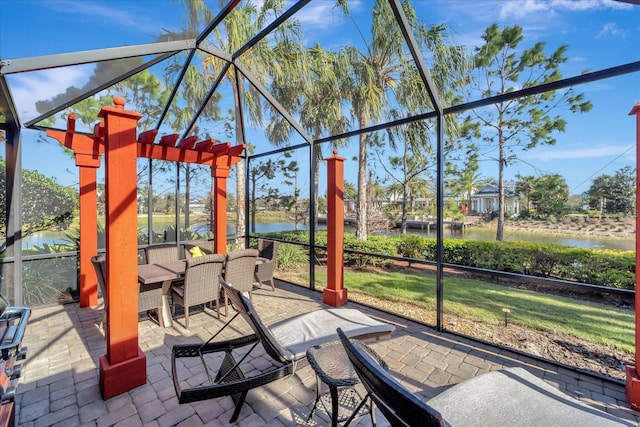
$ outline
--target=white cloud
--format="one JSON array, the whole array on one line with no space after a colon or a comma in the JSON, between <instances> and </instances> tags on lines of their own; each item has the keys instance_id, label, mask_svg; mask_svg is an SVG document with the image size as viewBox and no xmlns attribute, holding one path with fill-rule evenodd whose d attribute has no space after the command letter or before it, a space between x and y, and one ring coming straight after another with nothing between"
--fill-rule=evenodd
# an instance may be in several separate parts
<instances>
[{"instance_id":1,"label":"white cloud","mask_svg":"<svg viewBox=\"0 0 640 427\"><path fill-rule=\"evenodd\" d=\"M529 152L522 154L522 157L531 160L537 160L544 161L568 159L579 159L598 158L616 156L621 156L628 153L630 157L636 153L632 150L633 146L615 146L611 145L609 146L593 147L581 149L565 150L550 149L536 152Z\"/></svg>"},{"instance_id":2,"label":"white cloud","mask_svg":"<svg viewBox=\"0 0 640 427\"><path fill-rule=\"evenodd\" d=\"M504 3L500 11L499 15L502 20L508 17L515 17L520 18L535 13L548 10L550 5L548 2L543 2L539 0L526 0L523 2L509 1Z\"/></svg>"},{"instance_id":3,"label":"white cloud","mask_svg":"<svg viewBox=\"0 0 640 427\"><path fill-rule=\"evenodd\" d=\"M633 5L617 1L609 0L553 0L549 1L541 0L525 0L524 2L510 1L504 2L499 13L501 19L512 17L521 18L536 13L543 12L546 14L555 14L555 12L560 10L571 11L603 10L606 9L624 9L629 10L633 8Z\"/></svg>"},{"instance_id":4,"label":"white cloud","mask_svg":"<svg viewBox=\"0 0 640 427\"><path fill-rule=\"evenodd\" d=\"M116 23L117 26L133 28L143 32L148 32L157 33L160 27L157 22L151 22L143 15L133 12L131 8L125 9L119 6L119 2L110 2L107 7L103 4L81 0L67 0L65 1L48 1L42 3L57 13L64 13L81 16L83 17L78 19L101 20ZM152 2L138 2L139 6L153 8Z\"/></svg>"},{"instance_id":5,"label":"white cloud","mask_svg":"<svg viewBox=\"0 0 640 427\"><path fill-rule=\"evenodd\" d=\"M595 38L603 38L608 35L616 37L625 37L627 34L627 32L616 25L616 23L608 22L604 26Z\"/></svg>"},{"instance_id":6,"label":"white cloud","mask_svg":"<svg viewBox=\"0 0 640 427\"><path fill-rule=\"evenodd\" d=\"M86 83L88 78L93 74L93 69L96 65L90 64L85 65L60 68L16 74L7 76L18 113L22 121L28 121L40 115L35 108L35 103L40 100L50 100L61 93L60 91L72 86L80 88Z\"/></svg>"},{"instance_id":7,"label":"white cloud","mask_svg":"<svg viewBox=\"0 0 640 427\"><path fill-rule=\"evenodd\" d=\"M314 1L306 5L293 16L301 23L305 30L314 29L324 29L328 31L336 30L337 27L352 20L343 13L342 9L336 6L336 1ZM358 0L348 2L349 14L354 17L363 11L363 2ZM369 9L371 5L365 2L364 12L370 13Z\"/></svg>"}]
</instances>

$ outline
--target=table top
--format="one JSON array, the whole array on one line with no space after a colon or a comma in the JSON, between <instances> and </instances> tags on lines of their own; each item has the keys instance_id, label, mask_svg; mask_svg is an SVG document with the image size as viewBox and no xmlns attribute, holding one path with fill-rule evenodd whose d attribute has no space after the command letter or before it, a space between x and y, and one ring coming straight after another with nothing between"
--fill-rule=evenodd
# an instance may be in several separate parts
<instances>
[{"instance_id":1,"label":"table top","mask_svg":"<svg viewBox=\"0 0 640 427\"><path fill-rule=\"evenodd\" d=\"M161 264L144 264L138 266L138 280L140 283L147 284L161 282L168 280L173 280L181 278L184 274L186 267L186 260L179 260Z\"/></svg>"},{"instance_id":2,"label":"table top","mask_svg":"<svg viewBox=\"0 0 640 427\"><path fill-rule=\"evenodd\" d=\"M158 264L143 264L138 266L138 280L140 283L147 284L161 282L168 280L173 280L183 278L186 268L186 260L179 260L166 263ZM256 265L264 263L270 260L263 258L256 258Z\"/></svg>"},{"instance_id":3,"label":"table top","mask_svg":"<svg viewBox=\"0 0 640 427\"><path fill-rule=\"evenodd\" d=\"M324 383L330 386L340 387L345 386L352 386L360 382L355 371L350 362L342 344L338 340L325 344L313 347L307 350L306 355L309 363L316 373Z\"/></svg>"}]
</instances>

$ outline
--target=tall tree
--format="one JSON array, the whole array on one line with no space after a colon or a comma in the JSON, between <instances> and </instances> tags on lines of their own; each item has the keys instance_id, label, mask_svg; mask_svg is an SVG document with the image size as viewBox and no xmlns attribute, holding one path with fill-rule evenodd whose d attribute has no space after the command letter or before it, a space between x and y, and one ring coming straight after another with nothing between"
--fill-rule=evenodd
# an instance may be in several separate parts
<instances>
[{"instance_id":1,"label":"tall tree","mask_svg":"<svg viewBox=\"0 0 640 427\"><path fill-rule=\"evenodd\" d=\"M609 175L603 174L594 179L586 195L591 209L598 210L603 214L633 214L635 207L635 169L629 166L617 170L614 175Z\"/></svg>"},{"instance_id":2,"label":"tall tree","mask_svg":"<svg viewBox=\"0 0 640 427\"><path fill-rule=\"evenodd\" d=\"M285 7L285 0L275 0L253 1L249 0L236 5L208 39L211 46L234 55L254 36L264 29L271 17L281 15ZM290 53L285 49L273 49L279 42L295 40L299 42L290 45L303 44L296 19L291 18L271 33L270 38L261 40L236 59L246 65L260 81L263 85L277 73L288 73L289 69L272 65L287 62L282 56ZM242 92L243 99L237 89L243 82L236 80L239 74L230 69L223 77L233 90L234 102L233 119L237 144L247 143L242 138L243 133L241 128L244 124L237 118L242 117L259 126L263 125L263 104L259 92L251 88ZM240 237L246 235L245 222L245 164L242 160L235 165L236 187L236 236ZM213 14L204 0L183 0L188 6L189 30L199 29L213 21ZM226 64L227 60L211 55L203 58L203 74L205 78L218 75ZM244 115L238 114L243 106Z\"/></svg>"},{"instance_id":3,"label":"tall tree","mask_svg":"<svg viewBox=\"0 0 640 427\"><path fill-rule=\"evenodd\" d=\"M324 50L319 44L307 49L291 46L287 48L290 52L298 51L298 55L288 55L292 62L288 68L299 70L285 75L276 76L271 83L271 91L284 107L290 111L299 113L299 122L315 141L319 139L326 134L334 135L345 131L348 127L348 120L343 113L344 96L340 89L341 85L340 81L346 78L348 72L346 61L337 53ZM272 110L271 118L267 129L268 138L278 146L289 138L292 129L278 112ZM314 171L312 194L315 204L313 219L317 220L319 207L318 200L319 174L320 168L316 167ZM315 145L315 160L317 165L323 158L322 145ZM334 141L333 145L336 149L340 145Z\"/></svg>"},{"instance_id":4,"label":"tall tree","mask_svg":"<svg viewBox=\"0 0 640 427\"><path fill-rule=\"evenodd\" d=\"M391 156L386 159L380 158L380 150L376 150L380 159L380 164L396 185L390 188L398 190L401 197L401 206L400 227L402 236L407 233L407 221L408 209L412 205L420 184L427 182L421 177L434 163L431 158L431 146L424 150L419 150L420 144L415 144L414 133L423 133L418 129L427 123L423 121L405 125L410 129L404 129L405 126L389 129L388 133L390 137L389 146L395 151L400 149L399 155Z\"/></svg>"},{"instance_id":5,"label":"tall tree","mask_svg":"<svg viewBox=\"0 0 640 427\"><path fill-rule=\"evenodd\" d=\"M284 158L280 158L275 160L270 159L251 165L249 173L249 186L251 194L249 202L250 210L250 216L251 232L255 233L256 230L255 225L259 198L270 202L277 200L286 210L290 210L299 195L299 189L295 186L293 194L283 194L280 189L294 186L297 175L299 168L296 161L288 161ZM279 179L273 180L280 174ZM288 157L287 152L284 157Z\"/></svg>"},{"instance_id":6,"label":"tall tree","mask_svg":"<svg viewBox=\"0 0 640 427\"><path fill-rule=\"evenodd\" d=\"M189 65L186 71L184 83L180 87L181 102L172 103L169 110L168 122L173 130L179 133L183 132L191 121L193 112L197 110L209 89L207 80L201 78L195 66ZM193 165L188 163L177 162L175 166L181 171L184 177L184 229L189 228L191 224L190 215L191 184L205 173L205 168L197 164ZM202 111L203 116L211 120L219 120L222 116L219 105L221 94L215 93ZM166 78L170 80L181 65L177 61L167 69ZM160 167L164 171L168 170L171 162L159 161ZM213 213L209 212L208 222L213 225ZM194 135L199 135L199 130L197 126L190 132ZM211 191L215 191L211 182ZM207 138L212 135L202 135Z\"/></svg>"},{"instance_id":7,"label":"tall tree","mask_svg":"<svg viewBox=\"0 0 640 427\"><path fill-rule=\"evenodd\" d=\"M388 109L393 99L399 106L401 115L410 116L425 111L432 106L426 90L407 48L404 37L387 1L376 0L372 10L371 40L365 40L365 48L362 52L353 46L343 49L350 60L352 80L344 90L351 102L352 115L357 119L361 130L391 113ZM447 45L446 27L442 25L427 26L419 22L411 1L401 1L402 8L419 48L433 57L433 64L430 70L440 94L449 99L453 98L459 84L463 82L466 69L464 51ZM367 150L369 143L369 135L363 132L359 137L358 162L358 197L356 206L357 222L357 239L367 239L367 193ZM429 151L429 134L432 130L426 121L412 126L404 126L395 132L399 142L414 155L421 151ZM448 125L455 126L454 117L447 117Z\"/></svg>"},{"instance_id":8,"label":"tall tree","mask_svg":"<svg viewBox=\"0 0 640 427\"><path fill-rule=\"evenodd\" d=\"M372 123L381 118L390 101L388 91L395 86L400 77L401 70L406 65L408 58L404 48L404 38L387 1L377 0L372 8L373 20L371 30L371 40L365 40L365 50L361 51L352 46L345 48L345 53L350 61L352 72L352 80L343 91L350 97L352 114L358 122L360 130L367 127ZM356 216L356 237L361 240L366 240L368 232L367 227L368 206L367 201L367 163L368 133L363 133L359 135ZM412 8L410 4L403 2L403 7Z\"/></svg>"},{"instance_id":9,"label":"tall tree","mask_svg":"<svg viewBox=\"0 0 640 427\"><path fill-rule=\"evenodd\" d=\"M484 109L480 112L473 111L474 117L470 120L483 130L483 140L490 143L497 148L498 153L494 160L498 163L498 219L496 240L501 241L504 236L505 201L504 169L516 160L515 150L528 150L540 145L553 145L557 142L553 136L555 132L564 132L567 121L560 115L551 116L554 111L568 109L572 112L588 112L593 106L582 94L576 94L573 89L560 91L551 91L536 95L531 95L497 103L491 108ZM500 28L496 23L486 29L482 37L484 44L476 49L475 66L478 71L478 77L473 84L481 93L483 98L487 98L542 84L559 80L563 77L559 67L567 61L566 53L568 46L562 45L549 54L545 54L546 42L538 42L527 50L520 47L523 40L522 27L518 26Z\"/></svg>"},{"instance_id":10,"label":"tall tree","mask_svg":"<svg viewBox=\"0 0 640 427\"><path fill-rule=\"evenodd\" d=\"M537 217L548 218L552 216L563 216L568 209L567 205L569 197L569 188L565 179L558 174L546 174L539 177L527 176L517 176L516 191L527 198L527 204L532 206L535 210Z\"/></svg>"}]
</instances>

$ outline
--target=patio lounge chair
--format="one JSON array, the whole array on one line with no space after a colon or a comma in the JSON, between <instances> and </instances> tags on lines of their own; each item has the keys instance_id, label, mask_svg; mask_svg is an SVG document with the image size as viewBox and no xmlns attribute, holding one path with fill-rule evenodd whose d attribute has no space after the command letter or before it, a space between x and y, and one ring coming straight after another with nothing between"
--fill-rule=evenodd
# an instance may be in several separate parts
<instances>
[{"instance_id":1,"label":"patio lounge chair","mask_svg":"<svg viewBox=\"0 0 640 427\"><path fill-rule=\"evenodd\" d=\"M374 320L356 309L334 309L318 310L278 322L268 327L264 325L250 300L220 276L220 282L233 307L238 311L218 332L205 343L176 345L172 348L172 374L176 393L180 404L226 396L231 396L236 406L230 422L236 422L248 391L294 373L297 367L306 362L306 350L311 347L338 339L335 330L340 327L348 336L371 340L389 338L395 326ZM255 367L247 366L252 373L250 377L241 369L247 365L246 359L260 344L266 353L265 358L271 360L271 366L263 371L255 374ZM216 339L238 316L242 317L252 329L252 334L222 341ZM192 386L193 377L179 379L180 374L187 375L195 369L190 361L184 366L177 363L180 358L200 357L206 373L205 385ZM208 361L216 361L215 375L211 373L213 367L208 366ZM188 383L190 388L181 388Z\"/></svg>"},{"instance_id":2,"label":"patio lounge chair","mask_svg":"<svg viewBox=\"0 0 640 427\"><path fill-rule=\"evenodd\" d=\"M372 400L392 426L425 426L432 427L457 426L474 427L515 425L524 427L528 426L583 427L627 426L634 425L605 412L589 406L561 392L522 368L509 368L483 374L455 385L426 402L422 401L401 384L356 342L351 340L343 331L337 330L338 335L355 370ZM365 397L355 413L368 401ZM352 420L347 420L346 425Z\"/></svg>"}]
</instances>

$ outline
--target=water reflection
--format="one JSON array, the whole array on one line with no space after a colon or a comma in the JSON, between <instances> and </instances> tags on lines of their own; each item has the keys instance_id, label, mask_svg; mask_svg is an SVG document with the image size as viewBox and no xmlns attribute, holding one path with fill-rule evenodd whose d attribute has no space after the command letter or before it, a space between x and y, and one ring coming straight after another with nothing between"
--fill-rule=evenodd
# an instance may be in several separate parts
<instances>
[{"instance_id":1,"label":"water reflection","mask_svg":"<svg viewBox=\"0 0 640 427\"><path fill-rule=\"evenodd\" d=\"M635 239L596 238L592 236L579 237L575 236L566 236L543 233L536 233L514 232L505 231L504 241L522 241L548 243L552 243L574 247L585 248L594 248L620 250L635 250ZM495 240L495 230L479 228L469 228L462 233L455 232L445 229L444 236L446 238L480 240ZM284 231L290 231L295 229L294 224L288 223L256 223L256 233ZM436 234L435 230L423 230L411 229L409 233L427 237L436 238ZM308 226L303 224L298 224L298 230L308 230ZM384 234L387 235L400 235L400 231L391 231ZM345 227L345 231L350 232L355 232L355 227ZM320 230L326 229L326 225L320 225L316 228ZM235 232L234 226L229 228L228 232L231 233Z\"/></svg>"},{"instance_id":2,"label":"water reflection","mask_svg":"<svg viewBox=\"0 0 640 427\"><path fill-rule=\"evenodd\" d=\"M560 244L573 247L610 249L617 250L635 250L635 239L600 238L589 236L580 237L576 236L565 236L543 233L536 233L514 232L505 231L504 241L522 241ZM45 244L51 245L56 244L69 244L63 232L49 231L48 230L31 234L23 238L23 250L32 248L36 246L41 247ZM495 240L495 231L491 229L470 228L462 233L458 232L453 233L445 228L444 238L487 240ZM256 233L262 233L285 231L292 231L296 229L294 223L271 222L267 223L256 223ZM411 229L409 233L435 238L436 234L434 230L421 230ZM194 225L193 230L204 235L210 231L208 225ZM228 236L235 234L235 223L229 223L227 229ZM298 224L298 230L308 230L308 224ZM399 235L399 231L392 231L384 234L389 235ZM351 232L356 230L352 227L346 227L344 231ZM326 225L322 224L317 227L318 230L326 229Z\"/></svg>"}]
</instances>

